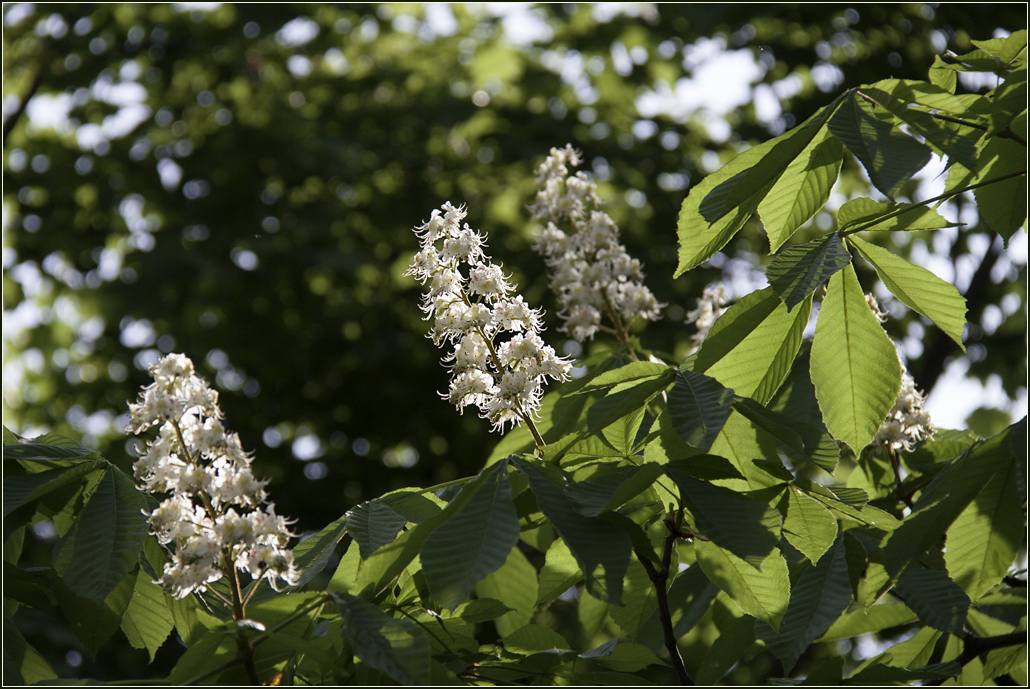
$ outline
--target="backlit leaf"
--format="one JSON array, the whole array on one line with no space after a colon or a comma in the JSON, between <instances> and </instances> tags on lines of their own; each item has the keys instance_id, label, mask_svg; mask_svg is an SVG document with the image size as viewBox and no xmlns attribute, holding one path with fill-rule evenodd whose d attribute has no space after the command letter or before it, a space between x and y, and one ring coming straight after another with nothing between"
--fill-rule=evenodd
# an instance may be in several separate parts
<instances>
[{"instance_id":1,"label":"backlit leaf","mask_svg":"<svg viewBox=\"0 0 1030 689\"><path fill-rule=\"evenodd\" d=\"M771 288L787 306L788 311L807 300L824 282L851 262L851 257L837 232L833 232L813 241L786 249L771 262L767 268L766 273Z\"/></svg>"},{"instance_id":2,"label":"backlit leaf","mask_svg":"<svg viewBox=\"0 0 1030 689\"><path fill-rule=\"evenodd\" d=\"M765 621L775 630L779 629L781 620L786 612L791 589L787 566L780 551L775 548L761 564L761 568L757 568L711 542L697 541L694 546L698 562L707 577L729 595L744 613Z\"/></svg>"},{"instance_id":3,"label":"backlit leaf","mask_svg":"<svg viewBox=\"0 0 1030 689\"><path fill-rule=\"evenodd\" d=\"M356 655L366 664L387 674L400 684L413 685L429 684L430 646L424 632L414 622L389 616L372 603L342 592L337 598L342 622L342 632Z\"/></svg>"},{"instance_id":4,"label":"backlit leaf","mask_svg":"<svg viewBox=\"0 0 1030 689\"><path fill-rule=\"evenodd\" d=\"M677 435L685 442L704 451L709 450L725 424L732 410L733 390L727 389L712 378L692 371L681 370L676 377L676 381L668 394L667 408Z\"/></svg>"}]
</instances>

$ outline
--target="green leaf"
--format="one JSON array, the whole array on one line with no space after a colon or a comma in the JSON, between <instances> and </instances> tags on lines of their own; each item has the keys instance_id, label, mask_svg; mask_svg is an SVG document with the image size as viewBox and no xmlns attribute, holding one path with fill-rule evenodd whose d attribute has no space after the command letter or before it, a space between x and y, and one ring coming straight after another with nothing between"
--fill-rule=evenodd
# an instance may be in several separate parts
<instances>
[{"instance_id":1,"label":"green leaf","mask_svg":"<svg viewBox=\"0 0 1030 689\"><path fill-rule=\"evenodd\" d=\"M1026 534L1026 522L1023 501L1018 492L1019 468L1014 460L1005 469L989 480L986 486L961 513L947 531L947 548L945 559L949 573L974 602L997 586L1014 561Z\"/></svg>"},{"instance_id":2,"label":"green leaf","mask_svg":"<svg viewBox=\"0 0 1030 689\"><path fill-rule=\"evenodd\" d=\"M337 599L343 624L342 631L357 657L367 665L385 673L401 684L412 685L429 684L430 668L430 646L424 632L414 623L408 620L391 617L364 599L345 593L339 593Z\"/></svg>"},{"instance_id":3,"label":"green leaf","mask_svg":"<svg viewBox=\"0 0 1030 689\"><path fill-rule=\"evenodd\" d=\"M840 451L833 439L820 427L806 422L790 414L773 411L751 400L739 397L734 404L734 410L738 412L777 440L783 450L795 463L810 462L832 475L839 459Z\"/></svg>"},{"instance_id":4,"label":"green leaf","mask_svg":"<svg viewBox=\"0 0 1030 689\"><path fill-rule=\"evenodd\" d=\"M435 600L446 610L454 609L465 600L479 581L503 565L509 553L518 541L520 528L507 477L507 462L503 461L484 472L487 476L464 506L428 536L422 546L420 554L426 581Z\"/></svg>"},{"instance_id":5,"label":"green leaf","mask_svg":"<svg viewBox=\"0 0 1030 689\"><path fill-rule=\"evenodd\" d=\"M962 223L948 221L933 208L920 204L894 203L881 203L865 197L860 197L849 201L841 206L837 213L838 232L842 235L850 236L858 231L900 231L929 230L961 226Z\"/></svg>"},{"instance_id":6,"label":"green leaf","mask_svg":"<svg viewBox=\"0 0 1030 689\"><path fill-rule=\"evenodd\" d=\"M16 509L56 490L68 484L80 481L91 472L97 471L106 464L102 462L88 462L69 467L62 467L25 475L5 476L3 480L3 513L5 518Z\"/></svg>"},{"instance_id":7,"label":"green leaf","mask_svg":"<svg viewBox=\"0 0 1030 689\"><path fill-rule=\"evenodd\" d=\"M617 420L636 412L670 384L676 371L666 366L664 371L656 378L645 379L644 382L620 384L589 408L587 414L588 427L591 433L596 433Z\"/></svg>"},{"instance_id":8,"label":"green leaf","mask_svg":"<svg viewBox=\"0 0 1030 689\"><path fill-rule=\"evenodd\" d=\"M1011 140L997 137L990 140L984 148L978 161L978 172L974 178L974 183L997 179L1023 171L1021 175L973 189L978 211L986 222L1007 241L1026 224L1027 208L1026 148ZM1020 117L1024 132L1026 128L1026 109ZM1013 127L1019 126L1014 122Z\"/></svg>"},{"instance_id":9,"label":"green leaf","mask_svg":"<svg viewBox=\"0 0 1030 689\"><path fill-rule=\"evenodd\" d=\"M48 433L23 443L4 446L4 457L35 462L54 462L53 466L70 466L78 462L104 460L100 455L67 437L52 433Z\"/></svg>"},{"instance_id":10,"label":"green leaf","mask_svg":"<svg viewBox=\"0 0 1030 689\"><path fill-rule=\"evenodd\" d=\"M345 516L346 531L352 536L359 545L362 558L367 559L380 548L395 541L397 535L408 520L381 500L376 499L359 504L347 512Z\"/></svg>"},{"instance_id":11,"label":"green leaf","mask_svg":"<svg viewBox=\"0 0 1030 689\"><path fill-rule=\"evenodd\" d=\"M657 599L655 589L645 569L635 558L630 562L625 581L621 606L609 604L608 609L611 618L628 637L636 640L639 630L657 608Z\"/></svg>"},{"instance_id":12,"label":"green leaf","mask_svg":"<svg viewBox=\"0 0 1030 689\"><path fill-rule=\"evenodd\" d=\"M539 591L536 570L516 546L508 554L504 564L500 568L483 578L476 586L476 594L482 598L491 598L499 601L511 610L495 620L498 632L504 636L529 623L534 613Z\"/></svg>"},{"instance_id":13,"label":"green leaf","mask_svg":"<svg viewBox=\"0 0 1030 689\"><path fill-rule=\"evenodd\" d=\"M621 601L623 578L627 570L632 544L628 535L620 529L613 528L612 524L599 518L591 518L581 515L563 491L549 476L561 480L561 474L551 467L516 459L515 464L529 480L531 488L544 515L549 519L575 556L585 576L588 590L597 598L618 605ZM604 569L603 583L598 577L598 568Z\"/></svg>"},{"instance_id":14,"label":"green leaf","mask_svg":"<svg viewBox=\"0 0 1030 689\"><path fill-rule=\"evenodd\" d=\"M651 665L663 665L662 661L647 647L637 643L618 643L610 652L603 655L592 657L595 661L618 672L633 673L638 672ZM584 653L579 657L586 657Z\"/></svg>"},{"instance_id":15,"label":"green leaf","mask_svg":"<svg viewBox=\"0 0 1030 689\"><path fill-rule=\"evenodd\" d=\"M346 532L346 515L331 523L316 534L306 539L293 548L294 559L295 563L302 573L296 585L302 586L308 583L324 569L333 555L336 547Z\"/></svg>"},{"instance_id":16,"label":"green leaf","mask_svg":"<svg viewBox=\"0 0 1030 689\"><path fill-rule=\"evenodd\" d=\"M545 563L539 574L539 590L537 606L556 599L583 577L579 565L564 540L559 538L553 541L547 551L545 558Z\"/></svg>"},{"instance_id":17,"label":"green leaf","mask_svg":"<svg viewBox=\"0 0 1030 689\"><path fill-rule=\"evenodd\" d=\"M152 663L158 649L162 646L174 626L174 618L167 602L168 597L158 585L154 584L150 576L140 568L138 573L131 599L121 621L121 628L134 648L147 649Z\"/></svg>"},{"instance_id":18,"label":"green leaf","mask_svg":"<svg viewBox=\"0 0 1030 689\"><path fill-rule=\"evenodd\" d=\"M694 681L698 686L715 685L755 643L755 618L748 616L734 618L728 625L720 628L718 635L712 643L705 658L694 677Z\"/></svg>"},{"instance_id":19,"label":"green leaf","mask_svg":"<svg viewBox=\"0 0 1030 689\"><path fill-rule=\"evenodd\" d=\"M934 62L929 71L929 79L932 84L953 95L957 84L957 75L954 69L940 58L937 54L934 58Z\"/></svg>"},{"instance_id":20,"label":"green leaf","mask_svg":"<svg viewBox=\"0 0 1030 689\"><path fill-rule=\"evenodd\" d=\"M21 443L23 439L5 426L2 426L3 430L2 443L4 447Z\"/></svg>"},{"instance_id":21,"label":"green leaf","mask_svg":"<svg viewBox=\"0 0 1030 689\"><path fill-rule=\"evenodd\" d=\"M771 287L750 293L734 304L718 319L696 355L692 370L712 377L741 396L750 397L762 403L767 403L788 374L802 341L802 336L811 311L811 300L806 300L803 307L792 314Z\"/></svg>"},{"instance_id":22,"label":"green leaf","mask_svg":"<svg viewBox=\"0 0 1030 689\"><path fill-rule=\"evenodd\" d=\"M55 576L52 583L62 612L76 636L82 641L91 657L95 659L98 651L118 629L122 618L131 601L137 577L135 571L124 575L105 599L99 602L80 596L70 590L61 578Z\"/></svg>"},{"instance_id":23,"label":"green leaf","mask_svg":"<svg viewBox=\"0 0 1030 689\"><path fill-rule=\"evenodd\" d=\"M789 486L785 492L787 500L787 513L783 523L783 534L791 544L806 556L813 564L817 563L835 541L838 530L837 521L829 511L821 504L807 495L795 486Z\"/></svg>"},{"instance_id":24,"label":"green leaf","mask_svg":"<svg viewBox=\"0 0 1030 689\"><path fill-rule=\"evenodd\" d=\"M868 686L896 684L903 684L907 685L917 680L934 679L944 680L955 676L962 668L956 663L945 663L935 666L928 666L924 668L912 669L893 667L881 664L874 664L848 678L848 684L852 684Z\"/></svg>"},{"instance_id":25,"label":"green leaf","mask_svg":"<svg viewBox=\"0 0 1030 689\"><path fill-rule=\"evenodd\" d=\"M890 251L852 235L847 241L855 249L875 268L882 282L902 303L930 319L965 351L961 335L966 322L966 301L954 286L938 277L928 270L899 257Z\"/></svg>"},{"instance_id":26,"label":"green leaf","mask_svg":"<svg viewBox=\"0 0 1030 689\"><path fill-rule=\"evenodd\" d=\"M838 176L843 158L843 149L840 141L831 136L828 129L822 129L801 154L792 161L758 206L758 211L770 242L770 252L775 254L791 235L826 204L832 187Z\"/></svg>"},{"instance_id":27,"label":"green leaf","mask_svg":"<svg viewBox=\"0 0 1030 689\"><path fill-rule=\"evenodd\" d=\"M766 645L782 662L785 672L790 673L801 656L816 638L825 633L844 611L852 600L852 595L842 535L827 553L816 565L806 568L792 588L788 607L776 634L763 622L756 623L756 629Z\"/></svg>"},{"instance_id":28,"label":"green leaf","mask_svg":"<svg viewBox=\"0 0 1030 689\"><path fill-rule=\"evenodd\" d=\"M870 607L867 612L861 605L852 609L842 616L821 636L816 641L821 643L853 638L862 634L873 632L873 633L911 623L917 619L917 615L905 605L898 603L894 604L877 604Z\"/></svg>"},{"instance_id":29,"label":"green leaf","mask_svg":"<svg viewBox=\"0 0 1030 689\"><path fill-rule=\"evenodd\" d=\"M562 635L552 629L541 625L529 624L514 631L504 636L503 641L505 649L512 652L527 655L540 652L546 652L558 650L570 650L570 644Z\"/></svg>"},{"instance_id":30,"label":"green leaf","mask_svg":"<svg viewBox=\"0 0 1030 689\"><path fill-rule=\"evenodd\" d=\"M17 628L9 611L5 605L4 618L3 643L3 682L5 686L10 686L20 684L30 685L45 681L58 679L56 672L36 649L28 643Z\"/></svg>"},{"instance_id":31,"label":"green leaf","mask_svg":"<svg viewBox=\"0 0 1030 689\"><path fill-rule=\"evenodd\" d=\"M679 464L690 460L681 460L669 465L667 472L680 488L684 506L690 511L701 534L711 541L755 567L760 567L777 546L781 520L779 512L768 504L760 500L749 499L731 490L694 479L677 468Z\"/></svg>"},{"instance_id":32,"label":"green leaf","mask_svg":"<svg viewBox=\"0 0 1030 689\"><path fill-rule=\"evenodd\" d=\"M670 370L669 366L648 361L635 361L598 375L580 388L578 392L585 393L613 386L622 383L633 381L642 381L658 378Z\"/></svg>"},{"instance_id":33,"label":"green leaf","mask_svg":"<svg viewBox=\"0 0 1030 689\"><path fill-rule=\"evenodd\" d=\"M928 147L900 131L874 114L871 106L853 89L830 118L827 127L863 165L875 187L892 201L905 183L931 160L932 154Z\"/></svg>"},{"instance_id":34,"label":"green leaf","mask_svg":"<svg viewBox=\"0 0 1030 689\"><path fill-rule=\"evenodd\" d=\"M949 576L946 570L928 569L914 562L898 579L896 589L907 605L928 625L941 631L956 634L961 634L965 625L966 616L971 600Z\"/></svg>"},{"instance_id":35,"label":"green leaf","mask_svg":"<svg viewBox=\"0 0 1030 689\"><path fill-rule=\"evenodd\" d=\"M662 472L662 466L654 464L646 464L642 466L632 467L597 474L585 480L571 483L565 487L565 493L572 500L580 514L589 517L596 517L606 511L614 510L649 487Z\"/></svg>"},{"instance_id":36,"label":"green leaf","mask_svg":"<svg viewBox=\"0 0 1030 689\"><path fill-rule=\"evenodd\" d=\"M766 273L771 288L787 306L788 311L807 300L824 282L851 262L851 257L836 231L813 241L786 249L771 262L767 268Z\"/></svg>"},{"instance_id":37,"label":"green leaf","mask_svg":"<svg viewBox=\"0 0 1030 689\"><path fill-rule=\"evenodd\" d=\"M682 369L676 376L676 381L668 394L667 409L677 435L685 442L704 451L709 450L726 423L732 409L733 391L722 386L714 379L705 375Z\"/></svg>"},{"instance_id":38,"label":"green leaf","mask_svg":"<svg viewBox=\"0 0 1030 689\"><path fill-rule=\"evenodd\" d=\"M133 482L115 467L109 466L100 482L68 532L56 543L54 550L54 567L71 591L101 604L137 562L139 553L148 534L147 518L142 512L147 506L146 497L137 490Z\"/></svg>"},{"instance_id":39,"label":"green leaf","mask_svg":"<svg viewBox=\"0 0 1030 689\"><path fill-rule=\"evenodd\" d=\"M892 532L882 547L882 563L892 578L899 576L908 565L938 544L951 525L992 479L999 474L1008 476L1012 462L1024 462L1023 458L1013 456L1009 441L1012 434L1026 433L1024 422L1009 427L1006 431L970 449L934 478L914 506L914 511L904 519L901 525Z\"/></svg>"},{"instance_id":40,"label":"green leaf","mask_svg":"<svg viewBox=\"0 0 1030 689\"><path fill-rule=\"evenodd\" d=\"M968 167L975 165L976 151L975 141L944 126L929 114L912 106L916 99L912 86L914 82L891 79L877 82L869 86L860 87L858 91L862 96L873 101L909 127L912 132L924 138L929 145L939 154L947 156L951 162L958 162ZM924 82L921 90L925 94L928 87Z\"/></svg>"},{"instance_id":41,"label":"green leaf","mask_svg":"<svg viewBox=\"0 0 1030 689\"><path fill-rule=\"evenodd\" d=\"M897 399L901 381L901 370L895 346L871 311L853 268L849 266L831 278L820 312L811 352L811 377L827 428L832 436L846 443L857 453L870 443Z\"/></svg>"},{"instance_id":42,"label":"green leaf","mask_svg":"<svg viewBox=\"0 0 1030 689\"><path fill-rule=\"evenodd\" d=\"M169 674L168 684L182 686L198 683L203 676L203 681L216 682L220 674L208 675L208 673L223 665L234 657L236 650L235 638L219 630L215 632L209 631L188 647Z\"/></svg>"},{"instance_id":43,"label":"green leaf","mask_svg":"<svg viewBox=\"0 0 1030 689\"><path fill-rule=\"evenodd\" d=\"M513 610L498 600L490 598L477 598L466 603L458 608L455 612L456 616L466 623L472 624L485 622L496 619Z\"/></svg>"},{"instance_id":44,"label":"green leaf","mask_svg":"<svg viewBox=\"0 0 1030 689\"><path fill-rule=\"evenodd\" d=\"M1004 66L1013 61L1027 46L1027 31L1023 29L1017 31L1006 37L983 40L972 40L973 44L989 55L996 57Z\"/></svg>"},{"instance_id":45,"label":"green leaf","mask_svg":"<svg viewBox=\"0 0 1030 689\"><path fill-rule=\"evenodd\" d=\"M708 579L724 590L744 613L765 621L775 630L779 630L780 623L787 609L791 589L787 565L780 551L775 548L761 564L761 568L756 568L713 543L702 541L695 541L695 550L698 563Z\"/></svg>"}]
</instances>

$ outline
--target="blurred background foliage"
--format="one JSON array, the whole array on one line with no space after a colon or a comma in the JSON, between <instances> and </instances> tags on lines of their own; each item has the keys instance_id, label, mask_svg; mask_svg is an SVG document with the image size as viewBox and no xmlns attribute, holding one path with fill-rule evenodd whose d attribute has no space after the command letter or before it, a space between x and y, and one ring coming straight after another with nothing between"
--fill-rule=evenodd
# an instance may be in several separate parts
<instances>
[{"instance_id":1,"label":"blurred background foliage","mask_svg":"<svg viewBox=\"0 0 1030 689\"><path fill-rule=\"evenodd\" d=\"M437 394L448 382L417 306L420 289L403 273L418 245L411 229L445 201L468 204L470 224L486 232L493 257L504 263L532 304L545 306L552 344L563 347L542 261L530 249L534 229L525 208L534 195L533 171L551 147L571 143L582 151L632 254L644 261L648 285L667 306L665 318L640 334L645 346L682 358L693 330L682 319L706 285L723 277L738 297L758 285L767 244L757 227L743 233L710 263L674 282L676 217L687 188L743 148L793 127L844 89L888 77L924 79L936 53L969 51L973 40L1026 27L1025 4L970 5L546 5L498 16L480 5L4 4L4 175L3 179L4 425L26 436L50 429L83 440L128 471L134 455L122 432L126 410L159 352L184 351L219 388L228 424L252 450L280 513L296 517L298 531L318 529L357 503L401 486L428 485L475 473L499 438L472 413L460 417ZM950 209L970 225L963 230L874 238L897 251L952 275L970 303L967 354L902 308L888 324L920 386L930 393L951 360L967 360L971 377L1000 380L1009 398L1025 392L1026 268L976 216L972 202ZM848 163L833 202L871 193L863 172ZM969 421L983 432L1008 421L1006 413L984 410ZM822 213L813 225L828 228L832 218ZM868 290L876 274L861 273Z\"/></svg>"}]
</instances>

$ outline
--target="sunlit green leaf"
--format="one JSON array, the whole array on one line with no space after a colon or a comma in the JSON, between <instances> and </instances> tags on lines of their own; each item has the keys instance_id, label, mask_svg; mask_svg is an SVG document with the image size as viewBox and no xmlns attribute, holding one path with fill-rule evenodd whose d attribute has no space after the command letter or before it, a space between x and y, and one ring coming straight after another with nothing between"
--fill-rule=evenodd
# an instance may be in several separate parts
<instances>
[{"instance_id":1,"label":"sunlit green leaf","mask_svg":"<svg viewBox=\"0 0 1030 689\"><path fill-rule=\"evenodd\" d=\"M362 558L367 559L381 547L394 541L397 535L404 526L407 520L387 504L380 500L372 500L360 504L348 511L345 516L346 531L355 539L361 549Z\"/></svg>"},{"instance_id":2,"label":"sunlit green leaf","mask_svg":"<svg viewBox=\"0 0 1030 689\"><path fill-rule=\"evenodd\" d=\"M675 373L673 369L667 368L657 377L646 379L642 382L629 382L620 384L590 407L587 414L588 426L591 432L597 432L619 419L634 414L671 383Z\"/></svg>"},{"instance_id":3,"label":"sunlit green leaf","mask_svg":"<svg viewBox=\"0 0 1030 689\"><path fill-rule=\"evenodd\" d=\"M476 586L476 592L479 597L498 600L511 610L494 621L500 635L504 636L529 623L535 610L539 593L536 570L517 547L513 547L502 566L479 581Z\"/></svg>"},{"instance_id":4,"label":"sunlit green leaf","mask_svg":"<svg viewBox=\"0 0 1030 689\"><path fill-rule=\"evenodd\" d=\"M965 325L966 301L954 286L938 277L928 270L899 257L890 251L852 235L846 241L856 250L875 268L882 282L902 303L929 318L963 349L962 334Z\"/></svg>"},{"instance_id":5,"label":"sunlit green leaf","mask_svg":"<svg viewBox=\"0 0 1030 689\"><path fill-rule=\"evenodd\" d=\"M296 585L301 586L309 582L323 570L334 554L336 546L343 537L346 531L345 525L346 515L332 522L316 534L304 540L293 548L295 563L302 572Z\"/></svg>"},{"instance_id":6,"label":"sunlit green leaf","mask_svg":"<svg viewBox=\"0 0 1030 689\"><path fill-rule=\"evenodd\" d=\"M655 588L643 566L635 559L630 562L625 579L621 606L609 604L608 608L610 617L628 637L635 640L640 629L657 607Z\"/></svg>"},{"instance_id":7,"label":"sunlit green leaf","mask_svg":"<svg viewBox=\"0 0 1030 689\"><path fill-rule=\"evenodd\" d=\"M707 577L729 595L744 613L765 621L775 630L779 629L781 620L786 612L791 589L787 566L780 551L774 548L758 569L713 543L698 540L695 545L698 562Z\"/></svg>"},{"instance_id":8,"label":"sunlit green leaf","mask_svg":"<svg viewBox=\"0 0 1030 689\"><path fill-rule=\"evenodd\" d=\"M896 401L901 381L901 371L895 347L870 309L853 268L849 266L832 277L820 311L811 353L811 376L827 428L835 438L846 442L856 453L870 443Z\"/></svg>"},{"instance_id":9,"label":"sunlit green leaf","mask_svg":"<svg viewBox=\"0 0 1030 689\"><path fill-rule=\"evenodd\" d=\"M844 203L837 212L838 232L848 236L860 231L900 231L929 230L959 226L962 224L947 220L931 207L921 204L892 203L878 202L866 197L860 197Z\"/></svg>"},{"instance_id":10,"label":"sunlit green leaf","mask_svg":"<svg viewBox=\"0 0 1030 689\"><path fill-rule=\"evenodd\" d=\"M122 618L121 627L133 647L147 649L152 663L157 651L164 643L174 626L174 618L167 602L168 596L164 593L159 585L153 583L152 578L141 569L138 573L131 600Z\"/></svg>"},{"instance_id":11,"label":"sunlit green leaf","mask_svg":"<svg viewBox=\"0 0 1030 689\"><path fill-rule=\"evenodd\" d=\"M783 522L783 534L791 544L804 554L813 563L817 563L834 542L837 536L837 521L825 507L792 485L785 491L787 498L787 514Z\"/></svg>"}]
</instances>

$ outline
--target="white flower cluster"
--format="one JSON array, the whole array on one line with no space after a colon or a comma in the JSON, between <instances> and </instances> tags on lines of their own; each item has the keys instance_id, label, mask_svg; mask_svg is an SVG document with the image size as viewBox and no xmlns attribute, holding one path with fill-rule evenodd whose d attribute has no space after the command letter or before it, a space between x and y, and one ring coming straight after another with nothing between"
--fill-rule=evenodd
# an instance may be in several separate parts
<instances>
[{"instance_id":1,"label":"white flower cluster","mask_svg":"<svg viewBox=\"0 0 1030 689\"><path fill-rule=\"evenodd\" d=\"M929 413L923 409L924 395L917 389L913 378L902 363L902 382L897 401L878 431L873 441L874 447L897 450L902 449L906 452L912 452L916 442L929 438L937 431L931 421Z\"/></svg>"},{"instance_id":2,"label":"white flower cluster","mask_svg":"<svg viewBox=\"0 0 1030 689\"><path fill-rule=\"evenodd\" d=\"M641 262L629 256L624 246L619 242L617 226L607 214L598 210L601 204L596 185L582 171L571 175L568 168L580 165L581 155L568 144L564 149L552 148L549 156L536 171L538 190L535 203L529 206L533 219L546 221L534 247L543 257L551 272L551 285L562 307L559 315L566 321L562 329L581 343L600 330L604 330L623 338L634 319L657 320L663 307L644 284ZM608 317L612 327L601 326L604 315ZM571 227L572 232L566 233L559 226Z\"/></svg>"},{"instance_id":3,"label":"white flower cluster","mask_svg":"<svg viewBox=\"0 0 1030 689\"><path fill-rule=\"evenodd\" d=\"M277 577L294 586L299 577L291 550L285 547L292 535L285 518L275 514L274 505L268 502L264 482L255 478L250 468L251 456L242 449L238 436L224 429L216 391L194 373L193 361L181 354L169 354L149 368L154 382L143 389L138 403L130 404L131 420L126 432L137 434L156 427L159 433L134 464L134 474L145 492L171 494L148 515L152 531L163 545L174 545L173 559L166 564L160 583L178 599L205 588L236 568L256 578L265 577L275 589Z\"/></svg>"},{"instance_id":4,"label":"white flower cluster","mask_svg":"<svg viewBox=\"0 0 1030 689\"><path fill-rule=\"evenodd\" d=\"M445 358L453 374L448 392L442 395L460 410L469 405L478 406L481 417L491 420L496 429L532 419L543 395L542 386L546 377L563 381L572 365L566 359L557 357L553 348L545 344L541 338L540 311L529 307L520 295L510 296L515 289L498 265L493 264L484 253L484 237L462 222L466 215L464 208L456 208L448 202L441 209L433 210L430 221L415 229L422 246L407 272L423 285L430 282L430 290L423 296L421 308L428 318L435 316L434 326L429 335L438 346L446 342L454 343L454 350ZM501 333L513 333L502 342Z\"/></svg>"},{"instance_id":5,"label":"white flower cluster","mask_svg":"<svg viewBox=\"0 0 1030 689\"><path fill-rule=\"evenodd\" d=\"M697 301L695 308L686 314L685 323L694 325L698 331L691 337L692 343L691 354L698 350L717 320L727 309L726 305L729 301L729 296L724 286L720 283L713 286L709 286L704 289L702 295Z\"/></svg>"}]
</instances>

